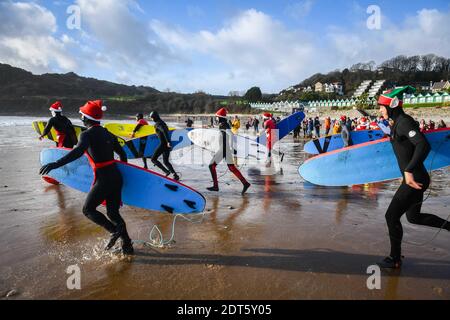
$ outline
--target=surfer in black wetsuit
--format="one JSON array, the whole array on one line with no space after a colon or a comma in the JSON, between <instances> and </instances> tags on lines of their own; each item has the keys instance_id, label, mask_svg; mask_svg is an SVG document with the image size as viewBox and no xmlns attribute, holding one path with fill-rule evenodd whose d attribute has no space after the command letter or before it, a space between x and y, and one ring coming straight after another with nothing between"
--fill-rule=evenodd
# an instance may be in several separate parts
<instances>
[{"instance_id":1,"label":"surfer in black wetsuit","mask_svg":"<svg viewBox=\"0 0 450 320\"><path fill-rule=\"evenodd\" d=\"M209 167L211 175L213 179L213 187L206 188L208 189L206 190L218 192L219 190L217 174L216 170L217 164L221 162L224 158L226 160L228 168L243 184L243 189L241 193L243 195L251 185L243 176L239 170L236 167L233 161L233 151L231 147L231 127L228 122L226 117L227 115L227 111L225 108L221 108L216 114L219 122L219 127L222 138L219 141L219 150L213 157L210 163Z\"/></svg>"},{"instance_id":2,"label":"surfer in black wetsuit","mask_svg":"<svg viewBox=\"0 0 450 320\"><path fill-rule=\"evenodd\" d=\"M144 126L149 125L147 121L144 119L144 115L142 113L138 113L137 115L136 113L136 125L131 135L131 138L135 138L136 133ZM147 169L148 169L147 160L147 158L145 157L141 158L143 159L144 168Z\"/></svg>"},{"instance_id":3,"label":"surfer in black wetsuit","mask_svg":"<svg viewBox=\"0 0 450 320\"><path fill-rule=\"evenodd\" d=\"M102 100L90 101L80 108L81 117L83 122L88 129L81 134L78 144L72 151L62 158L55 162L47 164L40 169L40 174L45 175L51 171L67 164L79 158L86 152L94 171L95 180L88 194L83 207L83 212L85 216L111 233L111 237L109 242L106 247L107 250L111 249L120 237L122 240L122 250L124 254L133 254L133 249L132 242L127 232L126 225L119 212L121 201L122 177L120 172L115 164L114 157L114 151L120 156L121 161L127 162L127 158L116 137L100 126L100 121L106 108L102 106ZM106 206L108 219L100 212L96 208L106 200Z\"/></svg>"},{"instance_id":4,"label":"surfer in black wetsuit","mask_svg":"<svg viewBox=\"0 0 450 320\"><path fill-rule=\"evenodd\" d=\"M56 146L59 147L72 148L77 143L77 139L76 135L75 130L70 120L66 117L62 115L62 103L58 101L51 105L50 110L52 114L52 118L50 118L42 134L38 139L41 140L50 133L51 129L54 128L57 133L57 139Z\"/></svg>"},{"instance_id":5,"label":"surfer in black wetsuit","mask_svg":"<svg viewBox=\"0 0 450 320\"><path fill-rule=\"evenodd\" d=\"M155 123L155 131L158 136L160 143L156 149L151 159L152 163L159 168L164 172L166 176L173 174L174 180L178 181L180 178L174 169L169 160L170 154L172 147L170 140L169 130L167 124L162 120L157 112L153 111L150 115L150 117ZM163 161L164 165L157 159L163 154Z\"/></svg>"},{"instance_id":6,"label":"surfer in black wetsuit","mask_svg":"<svg viewBox=\"0 0 450 320\"><path fill-rule=\"evenodd\" d=\"M450 232L450 224L446 221L434 215L421 213L421 209L424 197L424 193L430 185L430 177L424 165L424 162L428 155L431 149L426 137L422 134L415 120L404 112L401 99L404 92L415 92L414 88L408 86L393 90L380 96L378 103L382 114L385 119L392 119L394 123L391 133L391 142L401 171L403 175L403 181L393 198L386 213L386 219L389 231L391 246L390 256L386 257L383 261L377 264L383 268L400 268L402 264L401 255L401 246L403 234L402 225L400 219L405 213L409 222L414 224L446 229Z\"/></svg>"}]
</instances>

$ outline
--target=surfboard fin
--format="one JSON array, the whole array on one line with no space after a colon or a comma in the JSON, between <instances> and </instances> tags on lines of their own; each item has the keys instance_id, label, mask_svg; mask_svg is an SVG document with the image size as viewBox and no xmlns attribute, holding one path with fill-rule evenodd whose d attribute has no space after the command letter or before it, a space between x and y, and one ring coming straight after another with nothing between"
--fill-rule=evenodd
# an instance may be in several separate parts
<instances>
[{"instance_id":1,"label":"surfboard fin","mask_svg":"<svg viewBox=\"0 0 450 320\"><path fill-rule=\"evenodd\" d=\"M188 206L189 207L192 209L196 209L195 204L196 206L196 202L188 200L183 200Z\"/></svg>"},{"instance_id":2,"label":"surfboard fin","mask_svg":"<svg viewBox=\"0 0 450 320\"><path fill-rule=\"evenodd\" d=\"M177 185L165 184L164 183L165 187L166 187L170 190L173 191L178 191L179 187Z\"/></svg>"},{"instance_id":3,"label":"surfboard fin","mask_svg":"<svg viewBox=\"0 0 450 320\"><path fill-rule=\"evenodd\" d=\"M167 210L167 212L172 214L174 212L174 208L171 207L163 204L161 206L166 212Z\"/></svg>"}]
</instances>

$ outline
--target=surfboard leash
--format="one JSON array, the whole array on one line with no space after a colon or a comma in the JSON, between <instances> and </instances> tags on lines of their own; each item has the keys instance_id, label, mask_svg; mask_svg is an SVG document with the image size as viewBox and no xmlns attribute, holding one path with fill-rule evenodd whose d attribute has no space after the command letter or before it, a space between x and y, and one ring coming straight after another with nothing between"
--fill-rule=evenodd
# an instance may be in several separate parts
<instances>
[{"instance_id":1,"label":"surfboard leash","mask_svg":"<svg viewBox=\"0 0 450 320\"><path fill-rule=\"evenodd\" d=\"M162 248L175 242L174 237L175 239L175 229L177 218L180 217L189 222L199 224L203 222L205 216L205 212L193 215L191 215L196 217L200 216L200 219L196 220L196 219L189 218L183 214L177 214L173 217L172 224L171 236L168 240L164 240L163 235L159 227L155 224L151 229L149 233L149 241L141 240L131 240L137 244L143 244L144 246L148 246L156 248ZM139 238L139 231L138 236Z\"/></svg>"}]
</instances>

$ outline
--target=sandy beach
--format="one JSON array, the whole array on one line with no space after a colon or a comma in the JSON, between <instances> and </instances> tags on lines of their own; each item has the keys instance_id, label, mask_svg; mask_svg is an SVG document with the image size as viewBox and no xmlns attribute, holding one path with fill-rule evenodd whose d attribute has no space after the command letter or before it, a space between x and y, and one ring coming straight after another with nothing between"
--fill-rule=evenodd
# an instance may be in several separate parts
<instances>
[{"instance_id":1,"label":"sandy beach","mask_svg":"<svg viewBox=\"0 0 450 320\"><path fill-rule=\"evenodd\" d=\"M202 223L193 223L181 219L176 222L175 243L166 248L151 248L137 243L135 256L130 258L102 251L108 235L82 215L81 209L86 195L66 187L48 185L38 175L40 149L54 145L48 141L39 142L31 126L33 118L0 117L0 284L0 297L11 299L391 299L450 299L450 233L443 230L432 243L427 243L436 233L435 229L411 225L404 220L404 247L405 263L402 271L382 272L381 289L369 290L366 284L368 277L367 268L388 254L389 244L384 215L388 205L399 184L399 180L377 184L340 188L317 187L303 181L297 172L298 166L309 156L302 152L304 141L289 136L280 142L280 150L286 153L281 173L271 176L260 175L258 168L247 166L242 170L252 184L247 195L240 196L241 186L223 165L218 167L221 191L219 195L205 190L212 184L207 166L184 164L179 152L172 152L172 160L184 183L202 192L208 201ZM128 225L130 236L136 240L149 240L148 233L154 224L158 225L166 238L170 236L173 216L124 206L121 212ZM446 219L450 211L450 168L433 172L431 191L422 211L436 214ZM81 290L68 290L66 268L77 264L81 271Z\"/></svg>"}]
</instances>

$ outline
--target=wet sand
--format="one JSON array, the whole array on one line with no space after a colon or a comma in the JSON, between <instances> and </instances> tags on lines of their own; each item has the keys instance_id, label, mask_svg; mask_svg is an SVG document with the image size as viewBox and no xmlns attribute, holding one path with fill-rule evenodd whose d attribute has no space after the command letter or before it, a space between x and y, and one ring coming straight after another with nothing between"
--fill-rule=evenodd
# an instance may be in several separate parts
<instances>
[{"instance_id":1,"label":"wet sand","mask_svg":"<svg viewBox=\"0 0 450 320\"><path fill-rule=\"evenodd\" d=\"M191 223L180 219L176 224L175 243L168 247L155 249L136 244L135 257L125 258L102 250L108 235L84 217L81 210L86 195L63 186L51 186L42 181L39 175L39 153L42 148L52 146L51 142L39 142L30 125L31 119L17 119L7 125L0 116L0 200L0 298L12 290L17 291L10 299L316 299L450 299L450 233L444 230L432 243L421 246L404 244L405 265L401 271L382 272L381 290L368 290L366 269L388 253L389 243L384 218L384 213L400 181L348 188L322 188L305 183L297 173L298 166L308 156L301 152L303 142L290 136L281 142L281 148L286 154L282 167L284 173L273 176L260 176L256 168L244 167L243 172L253 185L246 196L240 196L241 186L223 166L218 166L221 190L220 196L205 190L211 183L207 166L183 164L176 151L172 156L174 165L182 174L183 182L202 192L207 199L207 209L202 223ZM170 236L172 215L126 207L121 210L133 239L148 240L148 232L155 223L160 227L166 238ZM424 211L438 214L445 219L450 212L450 168L433 173L432 190L424 205ZM436 229L410 225L404 220L405 241L425 243L434 236ZM66 268L76 263L81 269L81 290L68 290Z\"/></svg>"}]
</instances>

